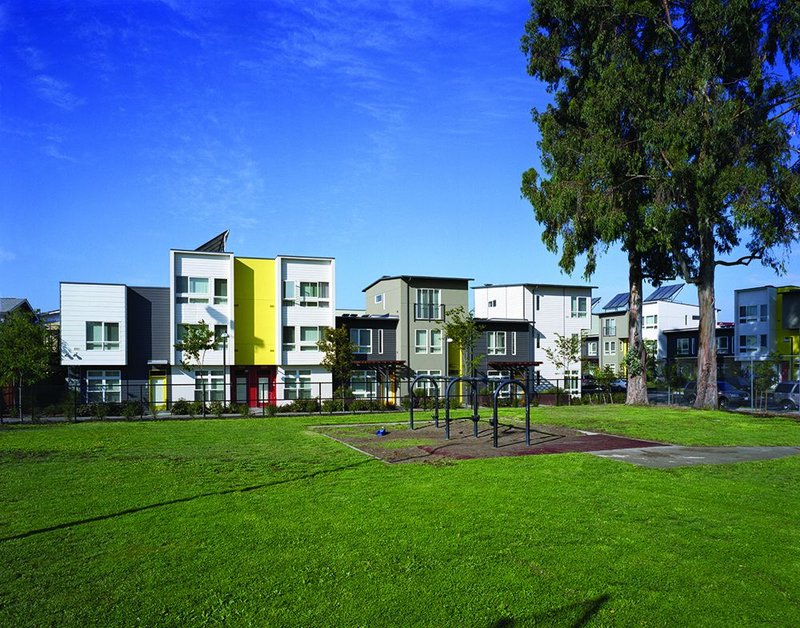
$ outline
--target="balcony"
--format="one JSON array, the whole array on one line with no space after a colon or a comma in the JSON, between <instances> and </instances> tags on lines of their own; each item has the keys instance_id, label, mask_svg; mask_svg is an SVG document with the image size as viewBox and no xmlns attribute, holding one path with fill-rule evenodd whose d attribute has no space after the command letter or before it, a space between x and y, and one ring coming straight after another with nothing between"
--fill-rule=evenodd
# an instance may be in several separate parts
<instances>
[{"instance_id":1,"label":"balcony","mask_svg":"<svg viewBox=\"0 0 800 628\"><path fill-rule=\"evenodd\" d=\"M414 321L439 321L444 320L444 305L425 303L415 303L414 310Z\"/></svg>"}]
</instances>

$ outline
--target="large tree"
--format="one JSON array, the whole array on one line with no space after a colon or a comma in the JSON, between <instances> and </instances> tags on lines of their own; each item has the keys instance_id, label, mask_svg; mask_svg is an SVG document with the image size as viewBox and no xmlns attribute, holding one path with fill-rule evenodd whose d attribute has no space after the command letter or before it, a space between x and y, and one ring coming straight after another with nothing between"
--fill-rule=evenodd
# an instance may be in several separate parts
<instances>
[{"instance_id":1,"label":"large tree","mask_svg":"<svg viewBox=\"0 0 800 628\"><path fill-rule=\"evenodd\" d=\"M349 330L343 326L336 328L326 328L321 340L317 342L318 349L325 354L320 364L331 373L334 387L340 389L348 387L353 368L353 356L357 348L356 344L352 342Z\"/></svg>"},{"instance_id":2,"label":"large tree","mask_svg":"<svg viewBox=\"0 0 800 628\"><path fill-rule=\"evenodd\" d=\"M658 42L667 38L667 28L656 19L658 8L650 3L617 1L611 3L583 0L567 3L557 0L535 0L522 42L530 75L545 82L554 96L554 103L533 114L541 134L542 164L547 178L541 179L533 168L523 175L522 194L531 201L537 220L544 225L543 240L548 249L555 252L561 247L560 267L571 274L579 256L585 255L584 275L588 280L595 270L598 254L613 243L619 243L628 256L629 294L629 332L627 360L627 404L646 404L646 349L642 337L641 313L643 279L656 283L674 275L670 258L659 253L652 244L656 235L648 226L647 212L651 198L648 182L646 136L654 102L659 101L662 84L657 78L665 55Z\"/></svg>"},{"instance_id":3,"label":"large tree","mask_svg":"<svg viewBox=\"0 0 800 628\"><path fill-rule=\"evenodd\" d=\"M33 384L47 376L50 369L50 334L35 314L16 310L7 315L0 325L0 385L17 386L19 397L19 416L22 420L22 392L24 384Z\"/></svg>"},{"instance_id":4,"label":"large tree","mask_svg":"<svg viewBox=\"0 0 800 628\"><path fill-rule=\"evenodd\" d=\"M698 0L691 2L663 0L661 21L668 27L671 38L667 71L663 74L665 99L651 126L651 186L654 200L651 225L659 229L662 245L668 248L679 265L683 279L697 286L700 310L696 407L717 407L714 283L716 266L748 264L757 260L779 272L783 270L783 255L798 238L800 227L800 171L791 138L797 125L800 102L800 84L795 76L800 58L800 4L793 2Z\"/></svg>"},{"instance_id":5,"label":"large tree","mask_svg":"<svg viewBox=\"0 0 800 628\"><path fill-rule=\"evenodd\" d=\"M800 4L738 0L577 1L535 0L522 45L529 58L529 71L555 92L555 104L536 116L542 132L543 165L550 179L540 182L535 173L526 173L522 187L545 226L544 242L553 250L562 239L562 267L570 271L578 254L587 254L586 274L592 274L598 248L618 241L628 253L631 291L631 330L629 367L636 365L641 375L635 384L641 393L646 361L637 312L641 297L641 275L657 281L672 274L673 264L687 282L696 283L701 313L697 407L713 407L717 404L716 385L714 266L748 263L756 259L780 271L780 249L798 238L798 168L791 149L790 129L798 114L798 83L791 73L800 53ZM743 243L748 254L733 260L722 259ZM790 78L775 71L782 61Z\"/></svg>"}]
</instances>

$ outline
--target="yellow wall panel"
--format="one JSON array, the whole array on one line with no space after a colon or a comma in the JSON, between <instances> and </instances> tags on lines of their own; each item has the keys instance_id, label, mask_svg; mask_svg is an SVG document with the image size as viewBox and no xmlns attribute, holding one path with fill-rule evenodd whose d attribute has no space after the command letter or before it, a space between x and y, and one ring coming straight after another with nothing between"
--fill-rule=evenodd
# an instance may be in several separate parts
<instances>
[{"instance_id":1,"label":"yellow wall panel","mask_svg":"<svg viewBox=\"0 0 800 628\"><path fill-rule=\"evenodd\" d=\"M275 335L276 315L275 259L237 258L234 259L235 348L235 363L241 365L275 365L278 358Z\"/></svg>"}]
</instances>

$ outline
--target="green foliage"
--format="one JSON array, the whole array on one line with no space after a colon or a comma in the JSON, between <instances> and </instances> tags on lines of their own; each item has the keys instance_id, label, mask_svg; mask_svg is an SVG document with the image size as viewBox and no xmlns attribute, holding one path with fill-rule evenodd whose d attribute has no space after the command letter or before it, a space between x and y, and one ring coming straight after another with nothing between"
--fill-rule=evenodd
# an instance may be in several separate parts
<instances>
[{"instance_id":1,"label":"green foliage","mask_svg":"<svg viewBox=\"0 0 800 628\"><path fill-rule=\"evenodd\" d=\"M109 406L104 403L93 403L91 413L92 418L96 419L101 420L109 415Z\"/></svg>"},{"instance_id":2,"label":"green foliage","mask_svg":"<svg viewBox=\"0 0 800 628\"><path fill-rule=\"evenodd\" d=\"M353 368L353 355L357 347L350 339L350 332L346 327L342 326L334 329L327 328L324 333L322 339L318 341L317 346L324 356L320 364L331 373L335 385L348 385Z\"/></svg>"},{"instance_id":3,"label":"green foliage","mask_svg":"<svg viewBox=\"0 0 800 628\"><path fill-rule=\"evenodd\" d=\"M578 363L580 359L581 343L579 335L575 334L568 336L562 336L556 332L555 337L554 347L545 349L545 353L556 368L556 370L565 373L570 370L572 365Z\"/></svg>"},{"instance_id":4,"label":"green foliage","mask_svg":"<svg viewBox=\"0 0 800 628\"><path fill-rule=\"evenodd\" d=\"M15 310L7 315L0 325L0 385L13 385L32 384L46 377L50 369L49 361L50 351L48 344L49 335L46 329L32 313Z\"/></svg>"},{"instance_id":5,"label":"green foliage","mask_svg":"<svg viewBox=\"0 0 800 628\"><path fill-rule=\"evenodd\" d=\"M218 418L220 418L226 409L224 404L220 400L215 400L210 402L208 407L209 413Z\"/></svg>"},{"instance_id":6,"label":"green foliage","mask_svg":"<svg viewBox=\"0 0 800 628\"><path fill-rule=\"evenodd\" d=\"M188 324L184 326L184 334L183 339L174 345L175 349L182 352L181 363L185 369L189 369L193 366L202 366L206 350L212 349L216 346L217 340L212 329L201 319L197 324Z\"/></svg>"},{"instance_id":7,"label":"green foliage","mask_svg":"<svg viewBox=\"0 0 800 628\"><path fill-rule=\"evenodd\" d=\"M477 323L473 311L466 311L461 305L446 311L446 320L443 326L443 331L446 339L452 340L452 344L461 352L463 375L469 375L473 373L480 363L483 356L474 354L474 348L484 330L483 326ZM447 346L443 350L448 351Z\"/></svg>"},{"instance_id":8,"label":"green foliage","mask_svg":"<svg viewBox=\"0 0 800 628\"><path fill-rule=\"evenodd\" d=\"M230 412L239 416L245 417L250 415L250 408L248 404L244 403L234 403L230 405Z\"/></svg>"},{"instance_id":9,"label":"green foliage","mask_svg":"<svg viewBox=\"0 0 800 628\"><path fill-rule=\"evenodd\" d=\"M185 416L190 414L190 407L189 402L185 399L181 398L173 402L171 409L171 414L178 416Z\"/></svg>"},{"instance_id":10,"label":"green foliage","mask_svg":"<svg viewBox=\"0 0 800 628\"><path fill-rule=\"evenodd\" d=\"M128 401L122 405L121 411L123 417L130 420L134 418L139 417L143 414L143 406L141 402L137 401Z\"/></svg>"}]
</instances>

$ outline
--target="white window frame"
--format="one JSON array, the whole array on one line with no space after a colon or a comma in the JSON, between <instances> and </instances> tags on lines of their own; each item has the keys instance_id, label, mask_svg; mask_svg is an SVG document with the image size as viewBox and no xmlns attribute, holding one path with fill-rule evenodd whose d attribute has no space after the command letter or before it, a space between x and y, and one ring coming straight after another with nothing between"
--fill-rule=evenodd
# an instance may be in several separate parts
<instances>
[{"instance_id":1,"label":"white window frame","mask_svg":"<svg viewBox=\"0 0 800 628\"><path fill-rule=\"evenodd\" d=\"M375 370L360 370L351 372L350 384L350 388L355 398L364 399L376 399L378 395L378 387L377 374Z\"/></svg>"},{"instance_id":2,"label":"white window frame","mask_svg":"<svg viewBox=\"0 0 800 628\"><path fill-rule=\"evenodd\" d=\"M429 354L443 354L443 335L441 330L435 329L430 331L429 336L430 345L429 346Z\"/></svg>"},{"instance_id":3,"label":"white window frame","mask_svg":"<svg viewBox=\"0 0 800 628\"><path fill-rule=\"evenodd\" d=\"M491 382L493 382L493 389L496 389L497 385L504 379L510 379L510 371L498 370L487 370L486 375L487 379ZM506 399L510 398L513 387L507 387L500 392L497 399Z\"/></svg>"},{"instance_id":4,"label":"white window frame","mask_svg":"<svg viewBox=\"0 0 800 628\"><path fill-rule=\"evenodd\" d=\"M579 370L565 370L564 375L563 387L566 393L572 396L575 396L579 395L580 389L580 375Z\"/></svg>"},{"instance_id":5,"label":"white window frame","mask_svg":"<svg viewBox=\"0 0 800 628\"><path fill-rule=\"evenodd\" d=\"M121 402L121 370L87 370L86 375L86 382L87 402L92 403L116 403Z\"/></svg>"},{"instance_id":6,"label":"white window frame","mask_svg":"<svg viewBox=\"0 0 800 628\"><path fill-rule=\"evenodd\" d=\"M382 329L378 330L378 354L383 354L384 352L384 331L385 330Z\"/></svg>"},{"instance_id":7,"label":"white window frame","mask_svg":"<svg viewBox=\"0 0 800 628\"><path fill-rule=\"evenodd\" d=\"M227 278L213 278L214 286L214 295L213 300L214 304L228 304L228 282ZM225 288L224 289L224 294L223 294L217 290L221 287Z\"/></svg>"},{"instance_id":8,"label":"white window frame","mask_svg":"<svg viewBox=\"0 0 800 628\"><path fill-rule=\"evenodd\" d=\"M86 351L116 351L120 349L120 322L90 321L86 321L85 327L86 341ZM89 340L89 325L100 325L100 330L101 340ZM109 340L109 332L116 327L116 340Z\"/></svg>"},{"instance_id":9,"label":"white window frame","mask_svg":"<svg viewBox=\"0 0 800 628\"><path fill-rule=\"evenodd\" d=\"M739 353L753 353L758 352L759 348L759 339L758 335L739 335Z\"/></svg>"},{"instance_id":10,"label":"white window frame","mask_svg":"<svg viewBox=\"0 0 800 628\"><path fill-rule=\"evenodd\" d=\"M329 282L321 281L299 281L297 288L297 295L296 304L302 307L329 307L330 299L330 287ZM307 288L313 288L312 292L317 293L310 296L303 296L303 291Z\"/></svg>"},{"instance_id":11,"label":"white window frame","mask_svg":"<svg viewBox=\"0 0 800 628\"><path fill-rule=\"evenodd\" d=\"M658 323L658 315L649 315L644 317L644 329L657 329Z\"/></svg>"},{"instance_id":12,"label":"white window frame","mask_svg":"<svg viewBox=\"0 0 800 628\"><path fill-rule=\"evenodd\" d=\"M506 331L489 331L487 334L487 355L507 355Z\"/></svg>"},{"instance_id":13,"label":"white window frame","mask_svg":"<svg viewBox=\"0 0 800 628\"><path fill-rule=\"evenodd\" d=\"M415 341L414 350L415 354L428 354L428 330L424 329L416 329L414 337ZM421 335L424 335L424 340L420 341Z\"/></svg>"},{"instance_id":14,"label":"white window frame","mask_svg":"<svg viewBox=\"0 0 800 628\"><path fill-rule=\"evenodd\" d=\"M588 314L588 297L580 296L571 296L571 318L586 318Z\"/></svg>"},{"instance_id":15,"label":"white window frame","mask_svg":"<svg viewBox=\"0 0 800 628\"><path fill-rule=\"evenodd\" d=\"M616 337L616 318L605 318L603 321L603 327L602 329L604 337Z\"/></svg>"},{"instance_id":16,"label":"white window frame","mask_svg":"<svg viewBox=\"0 0 800 628\"><path fill-rule=\"evenodd\" d=\"M423 389L428 396L434 395L434 390L433 383L429 380L423 380L417 383L415 390ZM441 370L417 370L415 375L428 375L437 378L441 377ZM440 386L439 393L443 392Z\"/></svg>"},{"instance_id":17,"label":"white window frame","mask_svg":"<svg viewBox=\"0 0 800 628\"><path fill-rule=\"evenodd\" d=\"M284 370L284 400L312 399L311 370L307 369Z\"/></svg>"},{"instance_id":18,"label":"white window frame","mask_svg":"<svg viewBox=\"0 0 800 628\"><path fill-rule=\"evenodd\" d=\"M686 356L690 355L690 346L691 348L690 338L687 337L683 338L676 338L676 355L682 356Z\"/></svg>"},{"instance_id":19,"label":"white window frame","mask_svg":"<svg viewBox=\"0 0 800 628\"><path fill-rule=\"evenodd\" d=\"M593 357L598 356L598 341L587 341L587 355Z\"/></svg>"},{"instance_id":20,"label":"white window frame","mask_svg":"<svg viewBox=\"0 0 800 628\"><path fill-rule=\"evenodd\" d=\"M205 368L195 370L194 375L195 386L194 397L195 401L223 401L225 396L224 383L224 373L222 369L215 369ZM205 381L205 390L203 383Z\"/></svg>"},{"instance_id":21,"label":"white window frame","mask_svg":"<svg viewBox=\"0 0 800 628\"><path fill-rule=\"evenodd\" d=\"M724 353L726 354L730 352L729 347L729 338L726 336L716 336L716 349L718 353Z\"/></svg>"},{"instance_id":22,"label":"white window frame","mask_svg":"<svg viewBox=\"0 0 800 628\"><path fill-rule=\"evenodd\" d=\"M430 288L416 288L415 320L441 320L441 290Z\"/></svg>"},{"instance_id":23,"label":"white window frame","mask_svg":"<svg viewBox=\"0 0 800 628\"><path fill-rule=\"evenodd\" d=\"M211 292L212 278L206 277L178 275L176 278L175 291L176 289L176 303L183 304L189 303L202 304L207 304L211 302ZM205 281L205 290L201 291L197 290L194 282ZM180 285L185 282L185 286Z\"/></svg>"},{"instance_id":24,"label":"white window frame","mask_svg":"<svg viewBox=\"0 0 800 628\"><path fill-rule=\"evenodd\" d=\"M291 280L284 280L282 290L282 302L284 306L292 306L296 304L298 288L295 281Z\"/></svg>"},{"instance_id":25,"label":"white window frame","mask_svg":"<svg viewBox=\"0 0 800 628\"><path fill-rule=\"evenodd\" d=\"M350 341L357 346L354 353L363 354L368 354L372 353L372 329L356 328L350 328Z\"/></svg>"},{"instance_id":26,"label":"white window frame","mask_svg":"<svg viewBox=\"0 0 800 628\"><path fill-rule=\"evenodd\" d=\"M300 328L298 345L300 351L320 351L316 343L323 338L325 327L319 326L301 326ZM309 331L310 330L315 330L317 337L313 342L303 339L304 331Z\"/></svg>"},{"instance_id":27,"label":"white window frame","mask_svg":"<svg viewBox=\"0 0 800 628\"><path fill-rule=\"evenodd\" d=\"M494 299L489 301L488 302L487 307L492 308L497 306L497 302L496 299Z\"/></svg>"},{"instance_id":28,"label":"white window frame","mask_svg":"<svg viewBox=\"0 0 800 628\"><path fill-rule=\"evenodd\" d=\"M517 355L517 333L518 332L514 331L509 333L511 333L511 354L513 355Z\"/></svg>"},{"instance_id":29,"label":"white window frame","mask_svg":"<svg viewBox=\"0 0 800 628\"><path fill-rule=\"evenodd\" d=\"M610 341L604 341L604 355L609 356L614 356L617 354L616 343L615 339Z\"/></svg>"}]
</instances>

